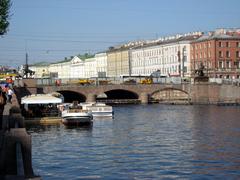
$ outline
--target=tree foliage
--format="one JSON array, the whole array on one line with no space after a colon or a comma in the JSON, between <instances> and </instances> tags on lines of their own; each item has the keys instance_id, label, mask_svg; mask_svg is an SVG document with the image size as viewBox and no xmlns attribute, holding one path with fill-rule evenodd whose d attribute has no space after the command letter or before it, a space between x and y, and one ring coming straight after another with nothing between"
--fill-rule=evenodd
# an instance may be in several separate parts
<instances>
[{"instance_id":1,"label":"tree foliage","mask_svg":"<svg viewBox=\"0 0 240 180\"><path fill-rule=\"evenodd\" d=\"M80 54L79 53L78 57L83 60L90 58L93 58L94 56L95 55L88 53L86 53L82 55Z\"/></svg>"},{"instance_id":2,"label":"tree foliage","mask_svg":"<svg viewBox=\"0 0 240 180\"><path fill-rule=\"evenodd\" d=\"M9 13L11 5L11 1L9 0L0 0L0 35L4 35L7 32L9 24Z\"/></svg>"}]
</instances>

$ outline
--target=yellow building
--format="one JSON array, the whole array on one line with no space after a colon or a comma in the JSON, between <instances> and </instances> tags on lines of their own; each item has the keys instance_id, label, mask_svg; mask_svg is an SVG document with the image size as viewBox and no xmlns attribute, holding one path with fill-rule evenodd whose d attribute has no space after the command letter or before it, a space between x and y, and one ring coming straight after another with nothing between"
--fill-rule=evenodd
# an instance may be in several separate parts
<instances>
[{"instance_id":1,"label":"yellow building","mask_svg":"<svg viewBox=\"0 0 240 180\"><path fill-rule=\"evenodd\" d=\"M107 53L107 71L108 77L112 77L129 76L130 74L130 64L129 53L129 49L127 48L120 48L116 49L110 49Z\"/></svg>"}]
</instances>

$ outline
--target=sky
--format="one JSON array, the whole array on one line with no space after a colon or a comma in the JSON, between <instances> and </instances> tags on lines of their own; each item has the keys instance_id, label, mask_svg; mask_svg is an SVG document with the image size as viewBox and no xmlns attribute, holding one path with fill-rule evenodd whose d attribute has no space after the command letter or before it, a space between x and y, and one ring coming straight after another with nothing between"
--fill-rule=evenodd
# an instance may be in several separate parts
<instances>
[{"instance_id":1,"label":"sky","mask_svg":"<svg viewBox=\"0 0 240 180\"><path fill-rule=\"evenodd\" d=\"M39 1L35 0L12 0L12 6L10 10L10 24L8 33L0 38L0 65L15 67L25 64L26 52L28 55L28 61L30 65L39 62L55 62L64 60L65 57L69 58L75 55L87 53L94 53L106 51L109 47L136 40L145 40L183 33L199 31L205 32L214 30L218 28L240 28L240 0L138 0L43 0Z\"/></svg>"}]
</instances>

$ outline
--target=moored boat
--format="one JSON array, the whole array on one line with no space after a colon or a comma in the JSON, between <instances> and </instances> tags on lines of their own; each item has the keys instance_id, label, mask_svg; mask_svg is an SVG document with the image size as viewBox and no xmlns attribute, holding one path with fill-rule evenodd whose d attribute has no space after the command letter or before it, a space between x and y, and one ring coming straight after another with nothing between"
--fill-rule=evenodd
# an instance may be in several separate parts
<instances>
[{"instance_id":1,"label":"moored boat","mask_svg":"<svg viewBox=\"0 0 240 180\"><path fill-rule=\"evenodd\" d=\"M104 103L81 103L80 105L82 106L84 110L88 110L92 112L94 118L95 117L113 117L113 113L114 114L112 106L107 105Z\"/></svg>"},{"instance_id":2,"label":"moored boat","mask_svg":"<svg viewBox=\"0 0 240 180\"><path fill-rule=\"evenodd\" d=\"M23 115L25 118L25 123L37 123L42 124L57 123L61 122L61 113L57 107L57 106L63 102L63 100L61 97L57 97L51 94L32 94L34 95L29 95L22 98L21 99L21 106Z\"/></svg>"},{"instance_id":3,"label":"moored boat","mask_svg":"<svg viewBox=\"0 0 240 180\"><path fill-rule=\"evenodd\" d=\"M65 106L64 110L62 112L62 123L67 126L78 126L87 125L91 125L93 121L93 116L91 111L85 109L85 110L79 105L75 102L74 103L68 106Z\"/></svg>"}]
</instances>

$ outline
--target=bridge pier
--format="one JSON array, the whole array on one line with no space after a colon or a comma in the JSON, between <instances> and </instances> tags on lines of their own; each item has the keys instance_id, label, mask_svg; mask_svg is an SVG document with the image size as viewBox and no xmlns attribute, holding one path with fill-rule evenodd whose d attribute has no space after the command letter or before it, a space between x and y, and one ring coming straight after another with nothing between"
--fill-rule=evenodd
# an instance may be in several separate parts
<instances>
[{"instance_id":1,"label":"bridge pier","mask_svg":"<svg viewBox=\"0 0 240 180\"><path fill-rule=\"evenodd\" d=\"M96 94L93 94L91 93L87 95L86 103L87 102L96 102Z\"/></svg>"},{"instance_id":2,"label":"bridge pier","mask_svg":"<svg viewBox=\"0 0 240 180\"><path fill-rule=\"evenodd\" d=\"M147 93L141 93L139 98L142 104L148 104L149 100L149 94Z\"/></svg>"}]
</instances>

